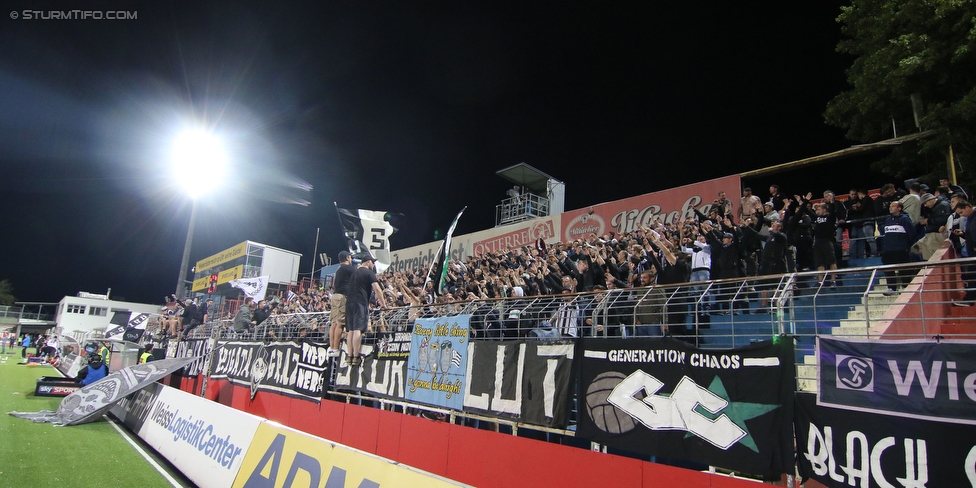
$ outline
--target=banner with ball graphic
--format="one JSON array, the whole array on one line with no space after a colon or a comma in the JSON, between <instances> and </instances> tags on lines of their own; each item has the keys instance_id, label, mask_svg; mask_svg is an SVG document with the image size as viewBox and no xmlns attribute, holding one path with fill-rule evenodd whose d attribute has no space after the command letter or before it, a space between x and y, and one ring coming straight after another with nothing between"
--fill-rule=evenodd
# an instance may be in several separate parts
<instances>
[{"instance_id":1,"label":"banner with ball graphic","mask_svg":"<svg viewBox=\"0 0 976 488\"><path fill-rule=\"evenodd\" d=\"M793 339L782 337L731 350L701 349L676 339L663 337L622 341L615 339L583 339L578 344L580 408L577 437L628 451L699 463L752 475L773 476L793 471L792 395L795 389L794 354Z\"/></svg>"}]
</instances>

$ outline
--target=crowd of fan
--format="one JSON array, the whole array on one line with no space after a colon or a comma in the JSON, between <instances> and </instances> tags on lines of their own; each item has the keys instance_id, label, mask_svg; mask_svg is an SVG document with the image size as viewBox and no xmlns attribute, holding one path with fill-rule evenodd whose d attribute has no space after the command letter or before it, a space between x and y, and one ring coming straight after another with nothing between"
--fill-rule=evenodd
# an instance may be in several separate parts
<instances>
[{"instance_id":1,"label":"crowd of fan","mask_svg":"<svg viewBox=\"0 0 976 488\"><path fill-rule=\"evenodd\" d=\"M882 255L884 239L878 239L879 222L889 216L889 206L896 201L911 220L916 242L928 234L940 243L947 238L964 254L961 239L951 231L965 227L964 219L953 211L968 198L963 189L944 180L933 190L918 181L906 181L906 189L898 189L892 184L884 185L876 197L861 189L851 189L844 199L827 190L818 202L811 194L787 196L775 184L769 188L768 198L762 199L746 187L736 206L721 191L705 213L697 212L673 223L656 217L625 234L607 233L548 245L542 240L531 246L453 260L447 263L445 292L438 294L425 269L379 273L378 279L388 304L409 308L403 319L408 323L417 318L459 311L469 303L494 299L582 293L649 286L781 274L799 271L820 270L822 285L837 286L830 272L842 264L842 238L847 231L850 260ZM327 329L330 289L308 288L299 293L281 292L268 299L247 306L251 326L270 324L269 335L322 337ZM578 336L592 322L587 320L586 305L595 299L591 294L588 301L577 298L575 324L559 326L558 310L538 311L536 319L563 335ZM702 313L736 313L735 304L726 303L721 288L697 307ZM633 314L665 332L667 325L651 317L662 307L652 298ZM184 335L194 320L183 317ZM766 311L768 295L763 294L761 312ZM924 247L913 256L920 260L927 252ZM176 301L172 308L193 307ZM611 334L628 335L624 327ZM287 323L292 331L280 332ZM295 326L294 316L304 316Z\"/></svg>"}]
</instances>

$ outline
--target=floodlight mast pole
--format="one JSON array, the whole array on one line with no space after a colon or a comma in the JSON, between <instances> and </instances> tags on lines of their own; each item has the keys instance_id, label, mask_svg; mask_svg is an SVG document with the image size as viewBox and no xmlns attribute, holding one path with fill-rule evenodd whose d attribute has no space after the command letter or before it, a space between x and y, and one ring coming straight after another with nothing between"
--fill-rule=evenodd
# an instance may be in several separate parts
<instances>
[{"instance_id":1,"label":"floodlight mast pole","mask_svg":"<svg viewBox=\"0 0 976 488\"><path fill-rule=\"evenodd\" d=\"M188 271L190 254L197 211L197 198L192 198L192 207L185 245L182 257L180 271L175 294L180 299L184 299L186 276Z\"/></svg>"}]
</instances>

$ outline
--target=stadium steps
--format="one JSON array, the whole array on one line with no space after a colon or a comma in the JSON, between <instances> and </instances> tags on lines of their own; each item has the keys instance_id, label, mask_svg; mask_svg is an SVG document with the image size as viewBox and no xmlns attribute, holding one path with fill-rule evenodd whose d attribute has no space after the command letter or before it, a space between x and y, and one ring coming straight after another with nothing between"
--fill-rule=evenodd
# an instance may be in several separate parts
<instances>
[{"instance_id":1,"label":"stadium steps","mask_svg":"<svg viewBox=\"0 0 976 488\"><path fill-rule=\"evenodd\" d=\"M869 324L878 320L885 314L892 303L896 300L897 296L885 296L880 293L871 293L866 300L862 298L861 303L850 308L847 313L847 318L840 320L837 326L828 328L825 332L836 337L855 338L867 338ZM818 359L813 349L807 352L806 348L801 352L798 346L798 354L802 353L802 362L797 367L798 388L800 391L817 392L817 379ZM862 302L868 302L867 308ZM870 317L870 323L865 317Z\"/></svg>"}]
</instances>

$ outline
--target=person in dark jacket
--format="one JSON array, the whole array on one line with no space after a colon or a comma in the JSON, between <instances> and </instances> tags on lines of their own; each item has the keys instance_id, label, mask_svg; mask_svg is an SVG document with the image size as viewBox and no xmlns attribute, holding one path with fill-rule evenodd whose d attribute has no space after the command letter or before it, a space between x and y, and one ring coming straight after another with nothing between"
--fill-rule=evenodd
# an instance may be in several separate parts
<instances>
[{"instance_id":1,"label":"person in dark jacket","mask_svg":"<svg viewBox=\"0 0 976 488\"><path fill-rule=\"evenodd\" d=\"M970 257L976 256L976 217L973 212L974 206L965 200L960 200L955 207L956 215L967 218L967 227L965 231L957 229L953 231L954 234L965 239L967 255ZM967 290L962 300L953 301L954 306L969 307L976 304L976 266L972 265L967 265L963 267L962 278L965 284Z\"/></svg>"},{"instance_id":2,"label":"person in dark jacket","mask_svg":"<svg viewBox=\"0 0 976 488\"><path fill-rule=\"evenodd\" d=\"M724 279L740 277L738 237L735 233L730 220L726 217L721 228L716 229L709 226L703 226L706 231L706 241L710 246L712 254L712 262L711 279ZM720 283L718 287L719 292L716 297L716 305L722 315L732 310L731 302L737 283Z\"/></svg>"},{"instance_id":3,"label":"person in dark jacket","mask_svg":"<svg viewBox=\"0 0 976 488\"><path fill-rule=\"evenodd\" d=\"M742 226L743 231L766 243L762 251L759 272L759 276L787 274L787 265L788 239L783 230L782 221L773 221L766 235L762 235L750 226ZM774 281L765 286L757 286L761 292L761 306L757 313L762 313L768 311L767 307L770 294L770 290L779 286Z\"/></svg>"},{"instance_id":4,"label":"person in dark jacket","mask_svg":"<svg viewBox=\"0 0 976 488\"><path fill-rule=\"evenodd\" d=\"M882 246L882 263L887 265L905 263L910 262L910 249L915 240L915 227L908 215L902 212L902 203L894 199L888 206L889 216L882 222L881 233L883 237ZM886 296L896 294L898 289L903 288L911 278L912 272L905 270L885 270L885 275L889 291L885 292Z\"/></svg>"}]
</instances>

